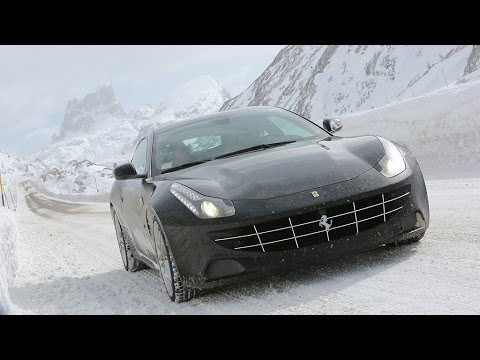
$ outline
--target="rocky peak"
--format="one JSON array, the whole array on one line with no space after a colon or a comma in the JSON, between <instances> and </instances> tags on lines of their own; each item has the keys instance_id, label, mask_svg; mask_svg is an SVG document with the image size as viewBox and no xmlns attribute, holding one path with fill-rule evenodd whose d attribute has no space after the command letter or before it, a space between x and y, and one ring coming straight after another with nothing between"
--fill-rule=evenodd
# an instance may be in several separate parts
<instances>
[{"instance_id":1,"label":"rocky peak","mask_svg":"<svg viewBox=\"0 0 480 360\"><path fill-rule=\"evenodd\" d=\"M109 122L114 118L124 118L126 115L122 107L116 99L111 82L107 83L92 92L87 94L83 97L77 97L68 101L64 118L59 135L53 135L53 142L63 140L71 136L94 131L106 124L102 124L102 121Z\"/></svg>"}]
</instances>

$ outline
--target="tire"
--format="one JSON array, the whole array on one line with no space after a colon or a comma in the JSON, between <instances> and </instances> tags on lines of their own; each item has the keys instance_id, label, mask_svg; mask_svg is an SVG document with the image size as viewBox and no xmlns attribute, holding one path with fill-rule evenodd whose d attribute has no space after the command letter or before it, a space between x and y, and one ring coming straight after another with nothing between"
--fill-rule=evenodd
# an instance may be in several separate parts
<instances>
[{"instance_id":1,"label":"tire","mask_svg":"<svg viewBox=\"0 0 480 360\"><path fill-rule=\"evenodd\" d=\"M415 236L414 237L403 240L385 244L387 248L405 245L415 243L422 239L425 234L425 232L418 234Z\"/></svg>"},{"instance_id":2,"label":"tire","mask_svg":"<svg viewBox=\"0 0 480 360\"><path fill-rule=\"evenodd\" d=\"M134 257L132 252L128 241L126 241L124 232L117 216L116 212L113 209L113 219L115 227L117 239L122 260L124 266L127 271L131 272L135 272L145 267L144 264Z\"/></svg>"},{"instance_id":3,"label":"tire","mask_svg":"<svg viewBox=\"0 0 480 360\"><path fill-rule=\"evenodd\" d=\"M409 244L417 242L423 238L425 234L425 232L422 233L417 235L411 238L406 240L406 244Z\"/></svg>"},{"instance_id":4,"label":"tire","mask_svg":"<svg viewBox=\"0 0 480 360\"><path fill-rule=\"evenodd\" d=\"M167 242L160 229L157 220L154 223L154 237L156 244L158 244L160 249L158 262L160 275L164 283L167 294L172 301L179 303L189 301L199 294L199 289L190 289L185 287L182 280L175 262Z\"/></svg>"}]
</instances>

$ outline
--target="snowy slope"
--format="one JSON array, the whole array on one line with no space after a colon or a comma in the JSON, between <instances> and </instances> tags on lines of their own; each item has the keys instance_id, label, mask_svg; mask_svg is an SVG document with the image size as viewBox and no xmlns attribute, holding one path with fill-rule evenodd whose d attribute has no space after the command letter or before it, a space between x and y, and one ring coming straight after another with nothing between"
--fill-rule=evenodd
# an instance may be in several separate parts
<instances>
[{"instance_id":1,"label":"snowy slope","mask_svg":"<svg viewBox=\"0 0 480 360\"><path fill-rule=\"evenodd\" d=\"M193 116L215 112L230 96L220 83L207 74L193 79L176 90L166 99L158 105L146 105L126 116L114 95L112 85L108 84L82 98L77 98L69 102L60 133L48 147L28 157L30 161L37 160L47 166L39 183L51 192L91 194L108 191L113 183L112 170L115 163L119 164L128 161L132 154L138 136L146 134L148 130L155 128L158 124L171 121L178 121ZM80 163L94 165L76 166Z\"/></svg>"},{"instance_id":2,"label":"snowy slope","mask_svg":"<svg viewBox=\"0 0 480 360\"><path fill-rule=\"evenodd\" d=\"M341 136L351 136L371 134L381 135L408 146L418 160L427 178L442 178L460 176L480 176L480 78L469 82L437 90L418 97L401 101L375 109L347 116L341 119L345 127L337 134Z\"/></svg>"},{"instance_id":3,"label":"snowy slope","mask_svg":"<svg viewBox=\"0 0 480 360\"><path fill-rule=\"evenodd\" d=\"M16 224L13 212L10 211L0 206L0 315L4 314L8 314L12 312L12 306L9 293L9 288L12 284L15 278L16 272L18 266L16 250L17 234Z\"/></svg>"},{"instance_id":4,"label":"snowy slope","mask_svg":"<svg viewBox=\"0 0 480 360\"><path fill-rule=\"evenodd\" d=\"M34 177L38 172L39 166L40 165L37 161L31 162L22 158L17 158L7 153L0 151L0 172L3 188L3 201L6 207L12 210L16 208L18 195L17 190L17 181L21 179L25 179L30 177ZM0 206L2 206L1 201Z\"/></svg>"},{"instance_id":5,"label":"snowy slope","mask_svg":"<svg viewBox=\"0 0 480 360\"><path fill-rule=\"evenodd\" d=\"M162 104L156 104L158 105L152 104L148 104L143 106L134 112L133 111L132 117L137 120L148 120L159 114L163 111L165 110L166 106Z\"/></svg>"},{"instance_id":6,"label":"snowy slope","mask_svg":"<svg viewBox=\"0 0 480 360\"><path fill-rule=\"evenodd\" d=\"M20 196L18 223L19 239L17 250L19 264L16 278L9 292L13 303L24 310L40 314L461 314L480 314L480 224L477 219L480 208L480 179L427 180L432 218L426 235L419 243L395 248L379 249L312 266L300 267L288 272L209 291L189 302L180 304L169 301L158 271L146 270L130 273L123 268L108 204L72 203L46 197L28 190Z\"/></svg>"},{"instance_id":7,"label":"snowy slope","mask_svg":"<svg viewBox=\"0 0 480 360\"><path fill-rule=\"evenodd\" d=\"M113 180L113 169L99 164L94 163L88 160L80 161L73 160L62 166L52 166L47 168L40 176L34 184L40 190L54 194L91 195L109 193Z\"/></svg>"},{"instance_id":8,"label":"snowy slope","mask_svg":"<svg viewBox=\"0 0 480 360\"><path fill-rule=\"evenodd\" d=\"M24 172L25 168L25 164L19 159L5 152L0 151L0 175L4 176L8 175L13 176L18 174Z\"/></svg>"},{"instance_id":9,"label":"snowy slope","mask_svg":"<svg viewBox=\"0 0 480 360\"><path fill-rule=\"evenodd\" d=\"M480 76L480 46L464 45L344 45L325 45L309 46L289 46L281 50L269 67L243 92L225 103L221 110L258 105L273 105L290 109L313 119L340 115L373 108L398 100L420 95L427 92L456 82L466 76L475 72Z\"/></svg>"}]
</instances>

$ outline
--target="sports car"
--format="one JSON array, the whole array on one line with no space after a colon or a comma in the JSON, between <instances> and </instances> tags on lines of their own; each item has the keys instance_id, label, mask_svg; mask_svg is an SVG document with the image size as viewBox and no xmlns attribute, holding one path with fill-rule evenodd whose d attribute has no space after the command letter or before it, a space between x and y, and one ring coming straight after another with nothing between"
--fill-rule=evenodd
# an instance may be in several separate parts
<instances>
[{"instance_id":1,"label":"sports car","mask_svg":"<svg viewBox=\"0 0 480 360\"><path fill-rule=\"evenodd\" d=\"M408 148L380 136L341 137L333 135L343 127L340 119L325 119L320 125L288 110L272 107L248 107L166 124L143 136L136 147L131 161L114 169L115 181L111 190L110 207L125 270L134 271L147 267L158 270L171 300L178 302L190 300L201 290L281 270L291 269L347 254L386 245L414 242L422 238L429 224L428 198L423 176L418 163Z\"/></svg>"}]
</instances>

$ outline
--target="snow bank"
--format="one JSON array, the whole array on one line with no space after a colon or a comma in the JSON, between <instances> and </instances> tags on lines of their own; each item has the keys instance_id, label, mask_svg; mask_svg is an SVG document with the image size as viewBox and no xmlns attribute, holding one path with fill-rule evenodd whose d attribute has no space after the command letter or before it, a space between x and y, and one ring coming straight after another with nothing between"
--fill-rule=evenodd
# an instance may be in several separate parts
<instances>
[{"instance_id":1,"label":"snow bank","mask_svg":"<svg viewBox=\"0 0 480 360\"><path fill-rule=\"evenodd\" d=\"M18 199L18 195L15 177L8 175L2 175L3 195L3 201L5 207L11 210L16 210L17 206ZM2 204L0 201L0 207Z\"/></svg>"},{"instance_id":2,"label":"snow bank","mask_svg":"<svg viewBox=\"0 0 480 360\"><path fill-rule=\"evenodd\" d=\"M16 254L16 244L17 234L16 223L14 217L14 213L0 206L0 314L8 314L12 313L12 304L10 300L8 288L12 285L16 272L18 266Z\"/></svg>"},{"instance_id":3,"label":"snow bank","mask_svg":"<svg viewBox=\"0 0 480 360\"><path fill-rule=\"evenodd\" d=\"M69 194L54 192L51 191L34 181L30 181L30 185L39 192L51 197L58 199L77 202L109 202L110 196L110 191L106 191L102 193L96 194Z\"/></svg>"},{"instance_id":4,"label":"snow bank","mask_svg":"<svg viewBox=\"0 0 480 360\"><path fill-rule=\"evenodd\" d=\"M431 178L459 176L474 176L480 174L480 80L441 89L429 94L406 100L401 101L369 111L355 114L341 118L345 128L339 132L339 136L350 136L374 134L384 136L409 147L418 160L427 178Z\"/></svg>"},{"instance_id":5,"label":"snow bank","mask_svg":"<svg viewBox=\"0 0 480 360\"><path fill-rule=\"evenodd\" d=\"M94 197L100 194L110 193L111 188L114 181L113 170L105 165L95 164L88 160L81 161L83 162L72 161L62 167L52 167L42 175L35 180L39 187L44 189L50 193L54 194L75 195L94 195Z\"/></svg>"}]
</instances>

